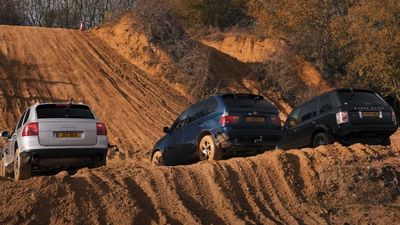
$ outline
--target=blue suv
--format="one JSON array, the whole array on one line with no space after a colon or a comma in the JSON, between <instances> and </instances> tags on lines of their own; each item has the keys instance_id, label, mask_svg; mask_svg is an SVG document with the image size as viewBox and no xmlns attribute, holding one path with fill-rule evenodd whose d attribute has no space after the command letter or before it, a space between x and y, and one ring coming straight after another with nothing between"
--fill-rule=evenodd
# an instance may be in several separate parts
<instances>
[{"instance_id":1,"label":"blue suv","mask_svg":"<svg viewBox=\"0 0 400 225\"><path fill-rule=\"evenodd\" d=\"M279 117L277 108L261 96L250 94L226 94L211 96L195 104L181 114L176 120L171 127L164 127L164 132L167 134L157 142L151 152L151 160L153 165L173 165L198 160L221 160L224 156L241 155L253 155L266 150L274 149L282 135L281 122Z\"/></svg>"}]
</instances>

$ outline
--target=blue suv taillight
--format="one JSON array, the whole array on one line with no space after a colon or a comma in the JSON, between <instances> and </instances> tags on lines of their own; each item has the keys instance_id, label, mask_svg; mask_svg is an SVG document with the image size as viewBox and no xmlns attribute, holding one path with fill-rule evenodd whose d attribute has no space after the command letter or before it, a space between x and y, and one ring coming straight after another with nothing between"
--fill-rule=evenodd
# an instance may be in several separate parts
<instances>
[{"instance_id":1,"label":"blue suv taillight","mask_svg":"<svg viewBox=\"0 0 400 225\"><path fill-rule=\"evenodd\" d=\"M239 116L235 116L224 114L223 114L220 119L220 123L223 127L224 126L228 124L234 124L238 123L240 118Z\"/></svg>"}]
</instances>

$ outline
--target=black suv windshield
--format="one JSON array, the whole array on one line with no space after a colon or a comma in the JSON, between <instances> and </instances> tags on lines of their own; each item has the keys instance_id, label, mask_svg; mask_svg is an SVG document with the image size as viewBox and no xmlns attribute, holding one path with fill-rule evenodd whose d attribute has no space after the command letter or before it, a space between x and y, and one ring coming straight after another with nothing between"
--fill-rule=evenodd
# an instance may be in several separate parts
<instances>
[{"instance_id":1,"label":"black suv windshield","mask_svg":"<svg viewBox=\"0 0 400 225\"><path fill-rule=\"evenodd\" d=\"M273 109L274 107L273 105L266 100L261 96L251 95L244 95L236 94L238 95L228 94L230 95L225 95L224 94L223 99L227 107L232 108L264 108Z\"/></svg>"},{"instance_id":2,"label":"black suv windshield","mask_svg":"<svg viewBox=\"0 0 400 225\"><path fill-rule=\"evenodd\" d=\"M36 107L36 111L37 113L38 119L55 118L75 118L94 119L94 116L92 112L89 107L85 105L63 104L47 104L43 105L40 105Z\"/></svg>"},{"instance_id":3,"label":"black suv windshield","mask_svg":"<svg viewBox=\"0 0 400 225\"><path fill-rule=\"evenodd\" d=\"M385 103L375 94L376 93L370 91L366 91L354 90L355 91L347 90L340 90L338 94L340 99L342 103L347 102L350 104L355 105L365 105L376 104L381 105Z\"/></svg>"}]
</instances>

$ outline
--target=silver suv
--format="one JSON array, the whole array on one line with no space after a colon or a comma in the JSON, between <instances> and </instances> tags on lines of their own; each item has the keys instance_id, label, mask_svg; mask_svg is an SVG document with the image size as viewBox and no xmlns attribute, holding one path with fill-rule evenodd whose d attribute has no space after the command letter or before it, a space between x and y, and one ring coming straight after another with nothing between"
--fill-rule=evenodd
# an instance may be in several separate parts
<instances>
[{"instance_id":1,"label":"silver suv","mask_svg":"<svg viewBox=\"0 0 400 225\"><path fill-rule=\"evenodd\" d=\"M63 169L72 171L84 167L97 167L106 165L106 159L108 147L108 142L106 126L97 119L92 109L88 106L83 104L61 103L37 103L26 110L23 114L12 132L4 131L1 132L1 137L6 138L8 142L2 150L1 153L0 175L8 177L14 176L15 180L27 179L36 173L40 173Z\"/></svg>"}]
</instances>

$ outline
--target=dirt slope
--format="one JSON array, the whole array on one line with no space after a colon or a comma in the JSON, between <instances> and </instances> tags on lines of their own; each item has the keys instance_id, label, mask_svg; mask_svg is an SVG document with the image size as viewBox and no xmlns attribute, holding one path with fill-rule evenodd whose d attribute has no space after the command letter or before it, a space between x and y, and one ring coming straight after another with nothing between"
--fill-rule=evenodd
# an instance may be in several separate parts
<instances>
[{"instance_id":1,"label":"dirt slope","mask_svg":"<svg viewBox=\"0 0 400 225\"><path fill-rule=\"evenodd\" d=\"M395 224L400 218L399 182L400 176L400 163L399 152L390 148L356 145L346 148L339 145L333 145L314 149L295 150L287 151L276 150L254 157L232 159L215 163L203 163L187 166L152 168L147 163L138 162L125 166L110 166L93 170L82 169L73 177L63 172L55 176L34 178L20 183L0 179L0 205L3 206L0 211L0 222L4 224L167 224L345 224Z\"/></svg>"},{"instance_id":2,"label":"dirt slope","mask_svg":"<svg viewBox=\"0 0 400 225\"><path fill-rule=\"evenodd\" d=\"M258 93L255 72L252 65L238 60L227 54L193 39L166 14L162 14L152 15L153 9L144 8L145 13L133 12L124 16L119 20L92 30L91 33L100 38L124 57L129 62L151 75L169 83L171 87L178 91L195 99L215 93L232 92L240 93L243 92L249 92ZM261 93L278 107L283 112L282 119L291 111L291 107L286 104L277 94L270 91L266 91Z\"/></svg>"},{"instance_id":3,"label":"dirt slope","mask_svg":"<svg viewBox=\"0 0 400 225\"><path fill-rule=\"evenodd\" d=\"M201 42L207 45L217 49L245 63L266 63L272 61L285 64L289 63L291 67L295 68L297 75L309 88L313 88L318 92L324 92L330 90L331 88L321 75L311 64L300 57L288 46L283 41L279 40L261 38L250 34L244 34L232 32L227 33L217 33L201 38Z\"/></svg>"},{"instance_id":4,"label":"dirt slope","mask_svg":"<svg viewBox=\"0 0 400 225\"><path fill-rule=\"evenodd\" d=\"M187 99L160 80L148 75L131 64L97 38L84 32L61 29L48 29L44 28L0 26L0 129L6 128L11 129L16 119L26 107L38 101L69 101L72 97L77 101L81 101L89 104L93 107L97 114L108 126L111 142L119 144L122 150L118 158L135 158L144 154L153 145L155 140L161 136L163 126L171 123L176 116L188 103Z\"/></svg>"}]
</instances>

